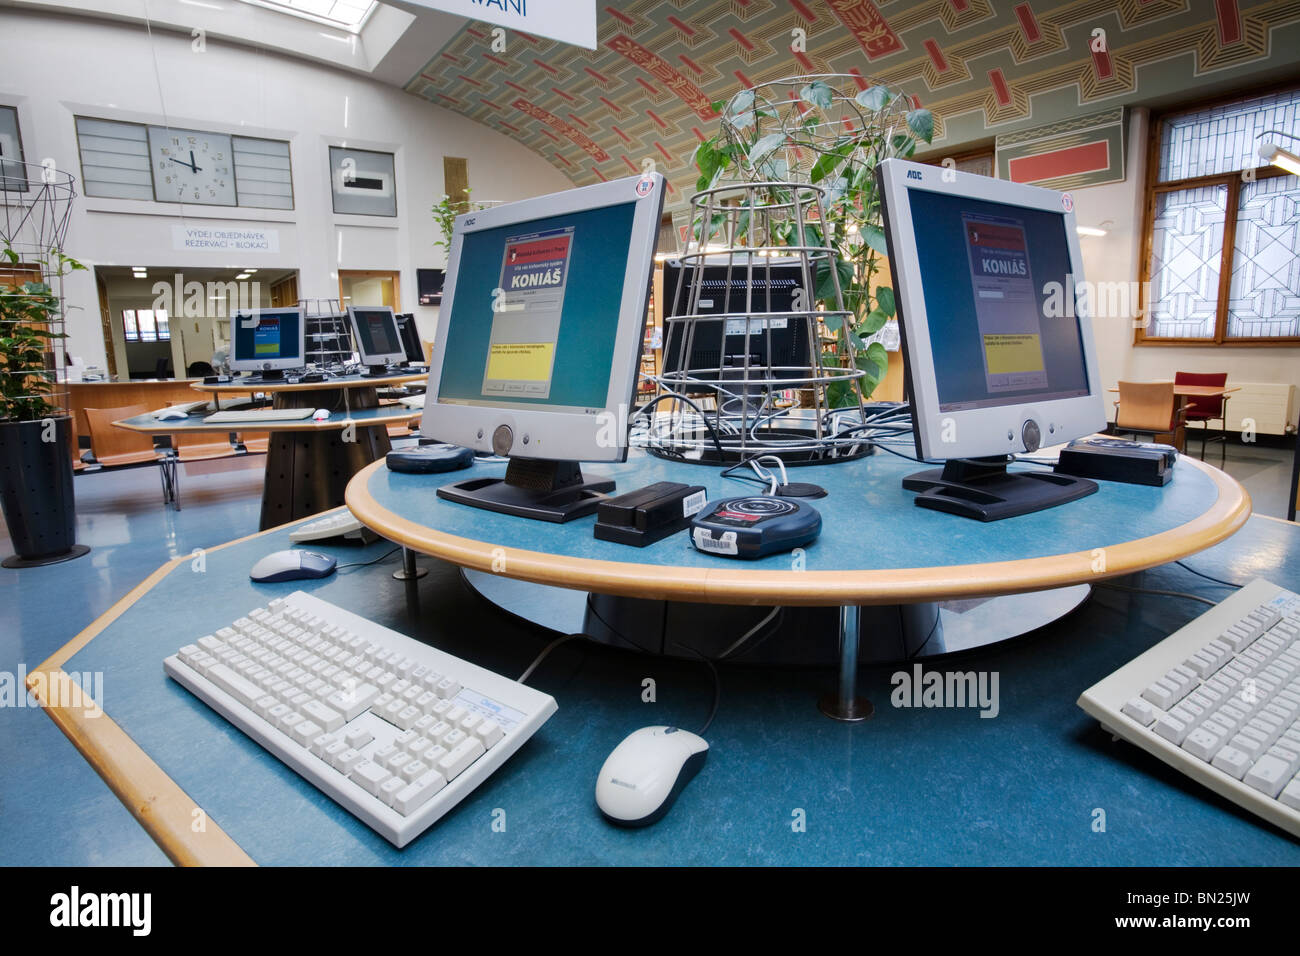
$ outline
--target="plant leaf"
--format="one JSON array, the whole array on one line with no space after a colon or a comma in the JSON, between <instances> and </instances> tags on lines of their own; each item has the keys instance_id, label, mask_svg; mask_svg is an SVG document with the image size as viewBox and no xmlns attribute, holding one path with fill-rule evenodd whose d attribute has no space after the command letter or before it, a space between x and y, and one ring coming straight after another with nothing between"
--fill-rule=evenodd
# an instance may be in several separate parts
<instances>
[{"instance_id":1,"label":"plant leaf","mask_svg":"<svg viewBox=\"0 0 1300 956\"><path fill-rule=\"evenodd\" d=\"M751 167L757 168L759 164L783 144L786 138L785 132L774 132L766 135L761 138L750 147L747 158Z\"/></svg>"},{"instance_id":2,"label":"plant leaf","mask_svg":"<svg viewBox=\"0 0 1300 956\"><path fill-rule=\"evenodd\" d=\"M863 223L860 228L860 233L867 246L882 255L889 255L883 230L879 225L872 223Z\"/></svg>"},{"instance_id":3,"label":"plant leaf","mask_svg":"<svg viewBox=\"0 0 1300 956\"><path fill-rule=\"evenodd\" d=\"M859 92L855 98L856 102L868 109L874 111L880 111L891 102L894 96L886 87L877 85Z\"/></svg>"},{"instance_id":4,"label":"plant leaf","mask_svg":"<svg viewBox=\"0 0 1300 956\"><path fill-rule=\"evenodd\" d=\"M728 105L728 111L729 115L735 116L751 110L753 106L755 96L753 88L740 91L733 97Z\"/></svg>"},{"instance_id":5,"label":"plant leaf","mask_svg":"<svg viewBox=\"0 0 1300 956\"><path fill-rule=\"evenodd\" d=\"M888 318L893 318L896 314L896 307L894 291L892 287L881 285L876 290L876 299L878 309Z\"/></svg>"},{"instance_id":6,"label":"plant leaf","mask_svg":"<svg viewBox=\"0 0 1300 956\"><path fill-rule=\"evenodd\" d=\"M877 332L885 325L889 317L878 309L869 313L858 325L858 331L861 336L866 337L873 335Z\"/></svg>"},{"instance_id":7,"label":"plant leaf","mask_svg":"<svg viewBox=\"0 0 1300 956\"><path fill-rule=\"evenodd\" d=\"M832 103L833 92L830 86L821 80L816 80L800 89L799 95L802 100L824 109L829 109Z\"/></svg>"},{"instance_id":8,"label":"plant leaf","mask_svg":"<svg viewBox=\"0 0 1300 956\"><path fill-rule=\"evenodd\" d=\"M932 141L934 128L933 115L929 109L920 108L907 112L906 120L909 127L918 137L928 143Z\"/></svg>"}]
</instances>

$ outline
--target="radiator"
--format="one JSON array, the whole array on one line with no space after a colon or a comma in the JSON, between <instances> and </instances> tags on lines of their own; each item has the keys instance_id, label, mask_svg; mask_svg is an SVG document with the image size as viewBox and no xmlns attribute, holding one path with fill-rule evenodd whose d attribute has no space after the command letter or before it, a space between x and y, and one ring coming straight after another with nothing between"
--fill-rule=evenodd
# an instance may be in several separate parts
<instances>
[{"instance_id":1,"label":"radiator","mask_svg":"<svg viewBox=\"0 0 1300 956\"><path fill-rule=\"evenodd\" d=\"M1226 407L1228 416L1227 427L1229 431L1243 432L1246 428L1245 419L1253 419L1256 434L1281 435L1295 432L1295 386L1290 384L1230 382L1228 386L1235 386L1240 389L1231 393Z\"/></svg>"}]
</instances>

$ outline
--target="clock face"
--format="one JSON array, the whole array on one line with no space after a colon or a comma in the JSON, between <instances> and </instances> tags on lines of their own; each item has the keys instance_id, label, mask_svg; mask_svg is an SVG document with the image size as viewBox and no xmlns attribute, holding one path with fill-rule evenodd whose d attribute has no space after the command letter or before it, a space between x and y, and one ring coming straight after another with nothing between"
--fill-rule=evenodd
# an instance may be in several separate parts
<instances>
[{"instance_id":1,"label":"clock face","mask_svg":"<svg viewBox=\"0 0 1300 956\"><path fill-rule=\"evenodd\" d=\"M149 150L153 173L154 193L156 201L219 205L235 205L237 201L233 168L231 136L226 134L150 126L148 130Z\"/></svg>"}]
</instances>

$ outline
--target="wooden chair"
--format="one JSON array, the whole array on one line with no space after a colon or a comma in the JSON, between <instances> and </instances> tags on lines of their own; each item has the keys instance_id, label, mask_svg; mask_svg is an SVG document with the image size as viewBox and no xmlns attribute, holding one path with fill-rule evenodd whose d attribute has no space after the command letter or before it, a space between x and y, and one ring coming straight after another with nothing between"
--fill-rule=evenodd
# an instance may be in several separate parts
<instances>
[{"instance_id":1,"label":"wooden chair","mask_svg":"<svg viewBox=\"0 0 1300 956\"><path fill-rule=\"evenodd\" d=\"M1174 386L1172 382L1140 383L1119 381L1118 386L1120 398L1116 403L1115 430L1152 434L1155 441L1169 443L1183 453L1185 441L1185 412L1190 406L1180 406L1174 393Z\"/></svg>"},{"instance_id":2,"label":"wooden chair","mask_svg":"<svg viewBox=\"0 0 1300 956\"><path fill-rule=\"evenodd\" d=\"M180 463L229 457L239 453L230 440L229 433L174 433L169 436L177 458ZM168 406L180 403L168 402Z\"/></svg>"},{"instance_id":3,"label":"wooden chair","mask_svg":"<svg viewBox=\"0 0 1300 956\"><path fill-rule=\"evenodd\" d=\"M1227 439L1226 434L1226 407L1228 395L1214 397L1202 397L1198 398L1193 409L1188 411L1186 418L1189 423L1200 422L1202 443L1200 458L1204 460L1207 440L1222 442L1221 459L1221 467L1225 464ZM1180 371L1175 373L1175 384L1221 387L1225 386L1227 381L1227 373L1197 373ZM1209 437L1209 422L1216 419L1221 420L1221 432L1219 436Z\"/></svg>"},{"instance_id":4,"label":"wooden chair","mask_svg":"<svg viewBox=\"0 0 1300 956\"><path fill-rule=\"evenodd\" d=\"M98 409L88 407L84 409L92 444L92 454L96 463L104 467L122 466L147 462L158 462L165 504L176 501L176 459L172 453L161 454L154 448L152 436L115 427L113 422L147 413L150 409L142 404L111 409Z\"/></svg>"},{"instance_id":5,"label":"wooden chair","mask_svg":"<svg viewBox=\"0 0 1300 956\"><path fill-rule=\"evenodd\" d=\"M154 448L152 436L115 427L112 422L147 413L150 409L142 404L109 409L84 408L91 438L92 452L96 462L105 467L152 462L158 460L158 453Z\"/></svg>"},{"instance_id":6,"label":"wooden chair","mask_svg":"<svg viewBox=\"0 0 1300 956\"><path fill-rule=\"evenodd\" d=\"M268 453L271 432L239 432L236 438L237 444L243 447L246 454Z\"/></svg>"}]
</instances>

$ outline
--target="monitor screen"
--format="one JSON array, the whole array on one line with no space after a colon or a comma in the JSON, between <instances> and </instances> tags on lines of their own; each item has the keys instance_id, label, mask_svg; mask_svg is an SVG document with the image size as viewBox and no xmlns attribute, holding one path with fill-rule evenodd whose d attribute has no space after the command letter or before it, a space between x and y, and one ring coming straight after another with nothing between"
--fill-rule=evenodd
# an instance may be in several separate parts
<instances>
[{"instance_id":1,"label":"monitor screen","mask_svg":"<svg viewBox=\"0 0 1300 956\"><path fill-rule=\"evenodd\" d=\"M1063 213L1013 206L957 194L911 189L909 195L912 222L925 223L925 228L916 230L917 267L922 284L938 392L939 412L947 412L1077 397L1090 393L1081 328L1072 315L1052 317L1048 297L1073 288L1072 267Z\"/></svg>"},{"instance_id":2,"label":"monitor screen","mask_svg":"<svg viewBox=\"0 0 1300 956\"><path fill-rule=\"evenodd\" d=\"M233 342L233 360L251 367L269 363L274 367L285 367L285 363L302 363L302 338L301 313L297 309L275 310L268 309L233 313L232 318Z\"/></svg>"},{"instance_id":3,"label":"monitor screen","mask_svg":"<svg viewBox=\"0 0 1300 956\"><path fill-rule=\"evenodd\" d=\"M349 311L352 317L355 331L357 348L364 363L374 364L401 359L405 354L394 314L390 307L351 307Z\"/></svg>"},{"instance_id":4,"label":"monitor screen","mask_svg":"<svg viewBox=\"0 0 1300 956\"><path fill-rule=\"evenodd\" d=\"M441 303L445 277L445 271L441 269L417 269L417 281L419 305L424 306L437 305Z\"/></svg>"},{"instance_id":5,"label":"monitor screen","mask_svg":"<svg viewBox=\"0 0 1300 956\"><path fill-rule=\"evenodd\" d=\"M445 319L446 355L457 358L444 364L436 398L439 403L573 412L594 414L606 409L636 205L633 200L464 234L450 315Z\"/></svg>"}]
</instances>

